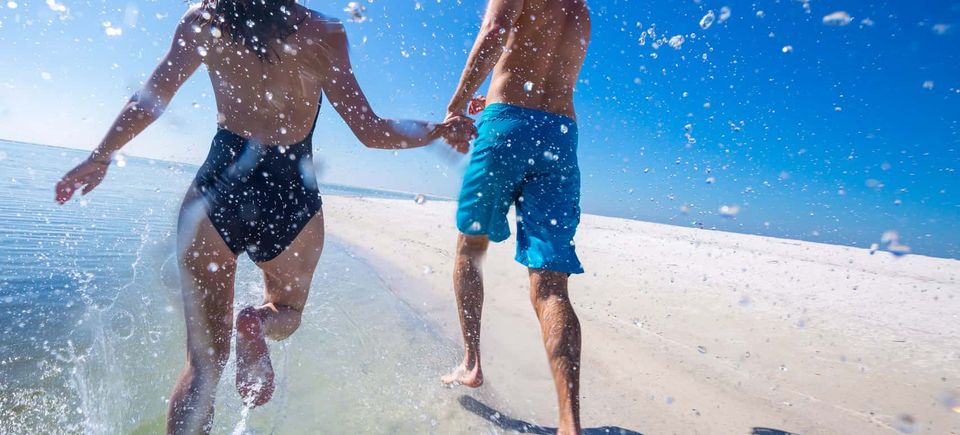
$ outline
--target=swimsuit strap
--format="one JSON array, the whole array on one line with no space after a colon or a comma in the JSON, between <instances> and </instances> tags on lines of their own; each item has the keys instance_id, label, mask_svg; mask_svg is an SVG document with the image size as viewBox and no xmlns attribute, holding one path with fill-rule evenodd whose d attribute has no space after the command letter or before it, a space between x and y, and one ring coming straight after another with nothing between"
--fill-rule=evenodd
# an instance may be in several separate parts
<instances>
[{"instance_id":1,"label":"swimsuit strap","mask_svg":"<svg viewBox=\"0 0 960 435\"><path fill-rule=\"evenodd\" d=\"M323 93L321 89L319 100L317 106L317 112L314 119L312 126L307 136L302 142L306 142L311 141L317 124L317 121L320 115L320 110L322 105L323 99Z\"/></svg>"}]
</instances>

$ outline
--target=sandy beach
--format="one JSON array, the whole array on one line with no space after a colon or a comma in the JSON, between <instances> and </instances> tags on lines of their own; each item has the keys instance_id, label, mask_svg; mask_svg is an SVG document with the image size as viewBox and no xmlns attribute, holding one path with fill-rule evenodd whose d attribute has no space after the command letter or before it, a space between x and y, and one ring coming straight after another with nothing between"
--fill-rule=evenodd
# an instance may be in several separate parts
<instances>
[{"instance_id":1,"label":"sandy beach","mask_svg":"<svg viewBox=\"0 0 960 435\"><path fill-rule=\"evenodd\" d=\"M871 253L864 249L680 227L585 215L575 243L588 273L571 278L571 297L583 325L582 416L586 428L619 428L646 434L715 434L764 433L763 428L801 434L904 433L960 434L960 265L960 261L912 255L897 258L886 252ZM459 328L451 283L455 236L454 202L350 198L326 195L323 207L330 236L350 245L351 252L371 265L394 293L421 316L427 325L459 348ZM485 264L486 303L483 316L482 345L486 383L481 389L503 400L500 418L508 429L528 424L555 425L555 398L535 316L529 302L526 269L513 261L514 239L492 246ZM453 367L459 360L454 357L440 364Z\"/></svg>"}]
</instances>

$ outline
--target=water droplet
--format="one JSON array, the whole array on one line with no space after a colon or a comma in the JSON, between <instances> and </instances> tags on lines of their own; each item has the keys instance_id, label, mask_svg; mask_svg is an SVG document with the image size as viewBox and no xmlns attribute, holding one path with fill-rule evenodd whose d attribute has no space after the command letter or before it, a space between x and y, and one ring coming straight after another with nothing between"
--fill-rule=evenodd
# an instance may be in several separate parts
<instances>
[{"instance_id":1,"label":"water droplet","mask_svg":"<svg viewBox=\"0 0 960 435\"><path fill-rule=\"evenodd\" d=\"M887 230L882 234L881 239L881 243L884 244L896 243L899 239L899 235L897 231L893 230Z\"/></svg>"},{"instance_id":2,"label":"water droplet","mask_svg":"<svg viewBox=\"0 0 960 435\"><path fill-rule=\"evenodd\" d=\"M177 41L178 46L183 47L185 47L186 43L186 41L181 38L180 37Z\"/></svg>"},{"instance_id":3,"label":"water droplet","mask_svg":"<svg viewBox=\"0 0 960 435\"><path fill-rule=\"evenodd\" d=\"M731 10L728 6L724 6L720 8L720 14L719 12L718 22L722 23L723 22L730 18L731 14Z\"/></svg>"},{"instance_id":4,"label":"water droplet","mask_svg":"<svg viewBox=\"0 0 960 435\"><path fill-rule=\"evenodd\" d=\"M114 27L110 21L103 21L102 24L104 28L105 34L108 36L122 36L122 27Z\"/></svg>"},{"instance_id":5,"label":"water droplet","mask_svg":"<svg viewBox=\"0 0 960 435\"><path fill-rule=\"evenodd\" d=\"M12 9L16 9L18 6L18 4L14 1L8 1L6 4L8 8Z\"/></svg>"},{"instance_id":6,"label":"water droplet","mask_svg":"<svg viewBox=\"0 0 960 435\"><path fill-rule=\"evenodd\" d=\"M685 41L684 36L680 35L673 35L668 41L668 45L676 50L680 50Z\"/></svg>"},{"instance_id":7,"label":"water droplet","mask_svg":"<svg viewBox=\"0 0 960 435\"><path fill-rule=\"evenodd\" d=\"M848 13L844 11L838 11L825 15L822 19L823 24L827 25L836 26L846 26L852 21L852 17Z\"/></svg>"},{"instance_id":8,"label":"water droplet","mask_svg":"<svg viewBox=\"0 0 960 435\"><path fill-rule=\"evenodd\" d=\"M558 222L556 219L550 219L550 224L554 226L556 226Z\"/></svg>"},{"instance_id":9,"label":"water droplet","mask_svg":"<svg viewBox=\"0 0 960 435\"><path fill-rule=\"evenodd\" d=\"M426 199L425 195L421 194L417 194L415 198L414 197L414 202L419 205L423 205L426 201Z\"/></svg>"},{"instance_id":10,"label":"water droplet","mask_svg":"<svg viewBox=\"0 0 960 435\"><path fill-rule=\"evenodd\" d=\"M792 45L786 45L782 47L781 51L784 53L789 53L793 51L793 49Z\"/></svg>"},{"instance_id":11,"label":"water droplet","mask_svg":"<svg viewBox=\"0 0 960 435\"><path fill-rule=\"evenodd\" d=\"M211 26L210 32L213 38L218 39L222 37L222 32L219 28L215 26Z\"/></svg>"},{"instance_id":12,"label":"water droplet","mask_svg":"<svg viewBox=\"0 0 960 435\"><path fill-rule=\"evenodd\" d=\"M219 266L217 263L213 262L212 262L210 264L209 262L207 269L211 272L216 272L219 270Z\"/></svg>"},{"instance_id":13,"label":"water droplet","mask_svg":"<svg viewBox=\"0 0 960 435\"><path fill-rule=\"evenodd\" d=\"M40 75L43 80L50 80L52 79L52 75L48 72L44 72L46 71L42 72L41 71Z\"/></svg>"},{"instance_id":14,"label":"water droplet","mask_svg":"<svg viewBox=\"0 0 960 435\"><path fill-rule=\"evenodd\" d=\"M887 251L897 256L903 256L908 254L911 252L911 248L907 245L896 242L894 242L887 247Z\"/></svg>"},{"instance_id":15,"label":"water droplet","mask_svg":"<svg viewBox=\"0 0 960 435\"><path fill-rule=\"evenodd\" d=\"M562 134L567 134L569 130L569 127L565 124L561 124L560 126L560 130Z\"/></svg>"},{"instance_id":16,"label":"water droplet","mask_svg":"<svg viewBox=\"0 0 960 435\"><path fill-rule=\"evenodd\" d=\"M934 87L934 82L930 80L926 80L928 81L924 81L922 85L923 89L930 90L932 90Z\"/></svg>"},{"instance_id":17,"label":"water droplet","mask_svg":"<svg viewBox=\"0 0 960 435\"><path fill-rule=\"evenodd\" d=\"M534 86L533 82L529 81L528 81L524 83L523 88L525 91L526 92L530 92L533 90Z\"/></svg>"},{"instance_id":18,"label":"water droplet","mask_svg":"<svg viewBox=\"0 0 960 435\"><path fill-rule=\"evenodd\" d=\"M471 224L470 229L472 231L480 231L481 229L481 224L478 222L475 221Z\"/></svg>"},{"instance_id":19,"label":"water droplet","mask_svg":"<svg viewBox=\"0 0 960 435\"><path fill-rule=\"evenodd\" d=\"M724 205L719 208L719 212L721 216L731 218L736 217L740 211L740 207L737 205Z\"/></svg>"},{"instance_id":20,"label":"water droplet","mask_svg":"<svg viewBox=\"0 0 960 435\"><path fill-rule=\"evenodd\" d=\"M284 127L280 127L279 130L280 134L285 134L287 133L287 129Z\"/></svg>"},{"instance_id":21,"label":"water droplet","mask_svg":"<svg viewBox=\"0 0 960 435\"><path fill-rule=\"evenodd\" d=\"M207 50L206 48L202 46L198 46L197 49L198 54L202 57L205 57L207 54Z\"/></svg>"},{"instance_id":22,"label":"water droplet","mask_svg":"<svg viewBox=\"0 0 960 435\"><path fill-rule=\"evenodd\" d=\"M714 22L716 17L712 10L708 10L708 11L701 19L699 23L701 29L706 30L710 28Z\"/></svg>"},{"instance_id":23,"label":"water droplet","mask_svg":"<svg viewBox=\"0 0 960 435\"><path fill-rule=\"evenodd\" d=\"M948 24L936 24L931 27L932 31L936 34L941 36L947 34L949 30L950 30L952 26Z\"/></svg>"},{"instance_id":24,"label":"water droplet","mask_svg":"<svg viewBox=\"0 0 960 435\"><path fill-rule=\"evenodd\" d=\"M363 5L355 1L351 1L353 2L349 2L343 10L350 15L350 21L357 23L361 23L367 20L367 18L364 13L366 9Z\"/></svg>"}]
</instances>

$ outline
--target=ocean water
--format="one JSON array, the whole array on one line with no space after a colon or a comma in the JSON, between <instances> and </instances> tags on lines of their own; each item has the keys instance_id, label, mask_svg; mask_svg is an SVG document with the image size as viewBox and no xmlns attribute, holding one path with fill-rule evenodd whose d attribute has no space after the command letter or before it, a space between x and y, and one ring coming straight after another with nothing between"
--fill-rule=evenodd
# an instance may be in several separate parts
<instances>
[{"instance_id":1,"label":"ocean water","mask_svg":"<svg viewBox=\"0 0 960 435\"><path fill-rule=\"evenodd\" d=\"M169 394L185 359L185 334L174 249L176 212L197 167L130 157L124 167L112 167L105 181L94 193L59 207L53 200L53 185L63 173L86 155L81 151L0 141L0 317L0 433L161 433ZM411 309L395 298L366 264L350 255L349 247L328 238L299 331L283 343L270 343L279 387L268 405L245 413L233 386L234 367L232 357L219 387L214 433L437 433L489 431L488 423L464 410L457 394L439 387L438 375L458 358L458 346L435 335ZM254 265L242 257L236 285L238 307L260 302L263 280ZM368 195L414 198L409 194L355 190L340 186L322 186L323 194Z\"/></svg>"}]
</instances>

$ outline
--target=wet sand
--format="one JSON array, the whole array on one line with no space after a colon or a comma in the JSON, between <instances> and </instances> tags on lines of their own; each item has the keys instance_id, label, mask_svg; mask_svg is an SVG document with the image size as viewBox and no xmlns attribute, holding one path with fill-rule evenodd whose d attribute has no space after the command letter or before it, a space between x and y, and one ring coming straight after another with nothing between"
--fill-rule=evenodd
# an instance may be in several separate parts
<instances>
[{"instance_id":1,"label":"wet sand","mask_svg":"<svg viewBox=\"0 0 960 435\"><path fill-rule=\"evenodd\" d=\"M439 335L418 315L390 292L363 259L352 257L340 242L328 238L299 330L284 342L268 342L277 376L277 391L270 402L249 412L245 419L239 397L234 388L235 360L231 357L218 388L214 433L270 433L293 434L328 433L435 433L484 432L490 423L464 408L459 395L441 387L433 373L444 368L443 362L456 354L455 344ZM182 357L181 331L172 331L162 379L150 384L158 399L169 389ZM257 270L243 259L237 289L237 307L259 303L262 281ZM133 433L157 433L163 431L165 400L151 400L152 418L140 418L140 424L132 429ZM498 407L496 398L483 392L473 392L474 401Z\"/></svg>"},{"instance_id":2,"label":"wet sand","mask_svg":"<svg viewBox=\"0 0 960 435\"><path fill-rule=\"evenodd\" d=\"M900 258L864 249L687 228L587 215L578 233L577 246L587 272L571 279L571 296L583 325L582 407L584 427L624 429L644 433L775 433L832 434L855 433L960 433L960 267L960 261L910 255ZM325 211L328 233L352 245L351 251L373 267L392 292L449 342L459 343L459 328L451 284L455 203L434 201L419 205L412 201L325 196ZM493 244L485 264L486 296L482 331L486 384L480 390L499 398L500 428L522 429L524 424L555 425L555 398L535 317L529 302L526 269L513 261L513 238L504 243ZM457 352L444 354L441 367L453 367L461 356ZM441 374L437 367L423 367L433 377ZM447 393L459 399L460 390Z\"/></svg>"}]
</instances>

